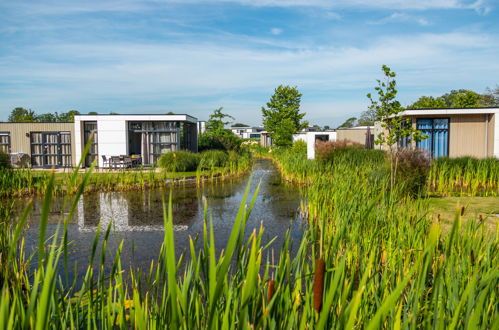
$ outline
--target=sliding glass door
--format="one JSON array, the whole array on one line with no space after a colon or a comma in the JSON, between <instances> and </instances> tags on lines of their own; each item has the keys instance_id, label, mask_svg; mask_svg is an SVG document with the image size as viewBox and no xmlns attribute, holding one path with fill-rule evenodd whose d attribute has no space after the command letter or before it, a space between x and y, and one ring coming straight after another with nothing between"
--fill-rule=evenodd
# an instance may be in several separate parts
<instances>
[{"instance_id":1,"label":"sliding glass door","mask_svg":"<svg viewBox=\"0 0 499 330\"><path fill-rule=\"evenodd\" d=\"M417 143L418 148L426 150L431 154L433 158L444 157L449 155L449 118L429 118L427 119L417 119L417 129L421 131L423 135L427 135L427 138Z\"/></svg>"},{"instance_id":2,"label":"sliding glass door","mask_svg":"<svg viewBox=\"0 0 499 330\"><path fill-rule=\"evenodd\" d=\"M31 142L31 159L33 167L43 167L47 168L56 167L72 167L71 156L71 137L70 132L31 132L30 136Z\"/></svg>"}]
</instances>

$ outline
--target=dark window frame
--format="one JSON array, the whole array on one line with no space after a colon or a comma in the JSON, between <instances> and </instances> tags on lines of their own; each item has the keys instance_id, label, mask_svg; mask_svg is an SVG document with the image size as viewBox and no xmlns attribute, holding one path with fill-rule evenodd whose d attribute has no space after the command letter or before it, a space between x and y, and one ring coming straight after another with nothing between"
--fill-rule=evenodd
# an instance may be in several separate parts
<instances>
[{"instance_id":1,"label":"dark window frame","mask_svg":"<svg viewBox=\"0 0 499 330\"><path fill-rule=\"evenodd\" d=\"M5 136L7 136L7 143L0 142L0 150L4 149L1 147L7 145L7 152L5 153L10 154L11 152L11 146L12 148L11 141L11 137L10 132L6 131L2 131L1 130L0 135Z\"/></svg>"},{"instance_id":2,"label":"dark window frame","mask_svg":"<svg viewBox=\"0 0 499 330\"><path fill-rule=\"evenodd\" d=\"M451 122L451 118L449 117L419 117L421 118L416 118L416 129L419 130L430 131L432 141L429 152L430 152L432 158L435 158L434 151L435 153L434 146L434 132L437 131L447 131L447 154L439 157L449 157L450 149L450 144ZM432 128L430 129L420 129L418 123L419 120L431 120L432 124ZM435 120L443 120L443 119L447 120L447 123L448 127L444 129L439 128L435 128ZM422 133L425 134L427 133Z\"/></svg>"},{"instance_id":3,"label":"dark window frame","mask_svg":"<svg viewBox=\"0 0 499 330\"><path fill-rule=\"evenodd\" d=\"M68 168L72 167L72 150L71 146L72 144L71 135L71 131L30 131L30 138L31 162L33 168L50 168L55 165L48 164L47 157L56 157L57 161L56 167L61 168ZM57 153L50 153L50 154L43 152L43 150L47 149L43 146L57 146ZM46 136L57 134L57 142L46 142ZM35 134L41 134L41 142L33 142L33 138ZM33 157L40 157L42 161L42 165L35 165ZM61 135L69 135L69 142L61 142ZM33 146L38 146L41 145L42 153L35 153ZM62 153L63 146L69 146L70 153ZM63 166L63 157L68 157L69 161Z\"/></svg>"}]
</instances>

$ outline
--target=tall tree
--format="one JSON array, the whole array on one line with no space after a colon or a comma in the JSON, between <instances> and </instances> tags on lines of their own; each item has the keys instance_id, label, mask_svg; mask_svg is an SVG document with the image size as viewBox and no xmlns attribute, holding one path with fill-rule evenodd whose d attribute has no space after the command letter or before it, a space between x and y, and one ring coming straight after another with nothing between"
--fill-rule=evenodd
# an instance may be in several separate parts
<instances>
[{"instance_id":1,"label":"tall tree","mask_svg":"<svg viewBox=\"0 0 499 330\"><path fill-rule=\"evenodd\" d=\"M350 128L355 126L355 123L357 119L356 117L350 117L343 123L337 128Z\"/></svg>"},{"instance_id":2,"label":"tall tree","mask_svg":"<svg viewBox=\"0 0 499 330\"><path fill-rule=\"evenodd\" d=\"M443 108L447 107L447 105L445 101L442 97L439 97L435 98L431 96L422 96L415 102L407 107L409 109L420 109L439 108Z\"/></svg>"},{"instance_id":3,"label":"tall tree","mask_svg":"<svg viewBox=\"0 0 499 330\"><path fill-rule=\"evenodd\" d=\"M214 110L206 124L206 131L199 135L199 141L198 148L201 150L213 149L234 150L239 149L242 140L234 134L233 134L231 130L225 128L234 118L228 114L222 112L222 107Z\"/></svg>"},{"instance_id":4,"label":"tall tree","mask_svg":"<svg viewBox=\"0 0 499 330\"><path fill-rule=\"evenodd\" d=\"M411 104L406 108L411 109L419 109L442 108L469 108L487 106L494 106L486 103L493 103L493 97L487 94L480 94L470 90L462 89L458 90L453 90L439 97L425 96L420 97L417 101Z\"/></svg>"},{"instance_id":5,"label":"tall tree","mask_svg":"<svg viewBox=\"0 0 499 330\"><path fill-rule=\"evenodd\" d=\"M36 121L39 122L56 122L58 118L57 117L57 112L56 114L50 113L45 113L36 116Z\"/></svg>"},{"instance_id":6,"label":"tall tree","mask_svg":"<svg viewBox=\"0 0 499 330\"><path fill-rule=\"evenodd\" d=\"M482 96L481 102L486 106L491 107L499 107L499 85L495 85L497 86L493 89L487 87L486 91Z\"/></svg>"},{"instance_id":7,"label":"tall tree","mask_svg":"<svg viewBox=\"0 0 499 330\"><path fill-rule=\"evenodd\" d=\"M272 139L274 144L280 146L288 146L292 144L292 138L293 134L308 126L308 122L302 120L306 113L300 113L300 103L302 94L298 91L297 87L294 87L279 85L275 90L269 102L266 103L267 107L268 108L262 107L263 121L264 127L269 133L269 135Z\"/></svg>"},{"instance_id":8,"label":"tall tree","mask_svg":"<svg viewBox=\"0 0 499 330\"><path fill-rule=\"evenodd\" d=\"M220 108L214 110L214 112L210 115L209 119L206 124L206 129L212 133L212 134L217 135L223 134L226 125L228 125L235 118L227 114L222 112L223 108L224 107L220 107Z\"/></svg>"},{"instance_id":9,"label":"tall tree","mask_svg":"<svg viewBox=\"0 0 499 330\"><path fill-rule=\"evenodd\" d=\"M423 138L420 131L416 130L410 123L410 119L405 119L397 115L404 109L396 98L398 92L396 88L396 73L391 71L388 66L383 65L382 70L384 74L384 80L377 80L377 85L375 89L378 95L376 100L369 92L367 96L371 102L369 109L374 111L378 120L379 120L382 128L381 133L379 133L375 142L378 144L389 146L389 153L391 168L391 186L394 187L398 161L398 153L395 147L397 142L407 138L411 138L417 142Z\"/></svg>"},{"instance_id":10,"label":"tall tree","mask_svg":"<svg viewBox=\"0 0 499 330\"><path fill-rule=\"evenodd\" d=\"M8 121L11 122L34 122L36 118L35 112L33 110L29 109L30 110L20 107L16 107L16 108L12 110L10 116L9 114Z\"/></svg>"},{"instance_id":11,"label":"tall tree","mask_svg":"<svg viewBox=\"0 0 499 330\"><path fill-rule=\"evenodd\" d=\"M69 111L65 113L60 113L62 114L58 115L58 121L61 122L74 122L74 116L81 114L76 110L69 110Z\"/></svg>"}]
</instances>

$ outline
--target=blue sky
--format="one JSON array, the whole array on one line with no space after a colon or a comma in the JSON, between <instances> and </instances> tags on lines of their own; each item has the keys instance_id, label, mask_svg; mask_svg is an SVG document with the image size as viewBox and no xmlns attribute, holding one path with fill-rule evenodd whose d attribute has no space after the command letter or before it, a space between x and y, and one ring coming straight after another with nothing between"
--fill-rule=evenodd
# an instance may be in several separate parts
<instances>
[{"instance_id":1,"label":"blue sky","mask_svg":"<svg viewBox=\"0 0 499 330\"><path fill-rule=\"evenodd\" d=\"M306 119L314 124L335 126L367 109L366 93L371 92L381 75L381 64L389 65L397 74L400 101L405 105L424 95L440 95L451 90L464 88L482 92L499 84L499 2L488 0L469 1L451 0L243 0L225 1L177 0L61 1L0 1L0 120L6 120L11 110L18 106L30 108L39 113L71 110L128 113L187 113L206 120L213 110L221 106L239 122L256 125L261 123L261 110L279 84L295 85L303 93L301 110L307 113Z\"/></svg>"}]
</instances>

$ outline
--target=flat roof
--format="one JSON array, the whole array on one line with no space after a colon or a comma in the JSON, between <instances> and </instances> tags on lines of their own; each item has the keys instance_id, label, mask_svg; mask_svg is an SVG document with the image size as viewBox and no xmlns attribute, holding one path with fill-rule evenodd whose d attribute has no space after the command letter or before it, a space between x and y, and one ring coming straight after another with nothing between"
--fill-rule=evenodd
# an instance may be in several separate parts
<instances>
[{"instance_id":1,"label":"flat roof","mask_svg":"<svg viewBox=\"0 0 499 330\"><path fill-rule=\"evenodd\" d=\"M162 120L169 121L187 121L197 123L197 118L186 114L129 114L102 114L92 115L87 114L83 115L74 115L75 121L87 121L110 120L119 120L154 121Z\"/></svg>"},{"instance_id":2,"label":"flat roof","mask_svg":"<svg viewBox=\"0 0 499 330\"><path fill-rule=\"evenodd\" d=\"M499 107L483 107L481 108L444 108L422 109L408 109L401 112L396 116L401 116L420 115L462 115L485 114L499 114Z\"/></svg>"}]
</instances>

